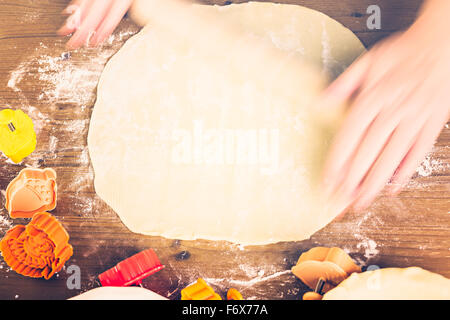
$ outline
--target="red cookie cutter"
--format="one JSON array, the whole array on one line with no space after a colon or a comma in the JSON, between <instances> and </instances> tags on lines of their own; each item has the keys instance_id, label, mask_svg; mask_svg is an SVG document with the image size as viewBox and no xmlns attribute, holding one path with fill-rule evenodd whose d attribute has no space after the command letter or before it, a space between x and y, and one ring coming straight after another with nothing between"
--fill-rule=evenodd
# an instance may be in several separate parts
<instances>
[{"instance_id":1,"label":"red cookie cutter","mask_svg":"<svg viewBox=\"0 0 450 320\"><path fill-rule=\"evenodd\" d=\"M109 286L124 287L136 284L140 285L145 278L163 269L165 266L161 264L156 254L153 249L147 249L120 262L114 267L104 272L98 276L102 286Z\"/></svg>"}]
</instances>

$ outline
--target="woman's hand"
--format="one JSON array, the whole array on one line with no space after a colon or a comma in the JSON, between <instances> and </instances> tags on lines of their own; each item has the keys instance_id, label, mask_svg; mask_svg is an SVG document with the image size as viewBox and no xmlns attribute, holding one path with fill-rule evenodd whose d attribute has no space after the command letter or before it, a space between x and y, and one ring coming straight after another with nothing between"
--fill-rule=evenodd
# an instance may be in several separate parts
<instances>
[{"instance_id":1,"label":"woman's hand","mask_svg":"<svg viewBox=\"0 0 450 320\"><path fill-rule=\"evenodd\" d=\"M431 149L450 116L450 41L439 36L437 14L427 13L408 30L385 40L359 59L327 89L320 104L323 108L350 101L348 112L342 126L333 143L324 170L323 186L330 202L341 208L347 208L352 206L356 209L362 209L368 206L387 183L391 182L391 193L397 193L413 174L425 156ZM443 20L441 26L447 25L445 31L449 29L450 24ZM448 10L443 19L447 20Z\"/></svg>"},{"instance_id":2,"label":"woman's hand","mask_svg":"<svg viewBox=\"0 0 450 320\"><path fill-rule=\"evenodd\" d=\"M103 42L115 29L132 4L132 0L73 0L67 8L62 13L69 16L63 27L58 30L58 34L64 36L74 33L67 44L67 48L75 49L84 45L89 46L96 46Z\"/></svg>"}]
</instances>

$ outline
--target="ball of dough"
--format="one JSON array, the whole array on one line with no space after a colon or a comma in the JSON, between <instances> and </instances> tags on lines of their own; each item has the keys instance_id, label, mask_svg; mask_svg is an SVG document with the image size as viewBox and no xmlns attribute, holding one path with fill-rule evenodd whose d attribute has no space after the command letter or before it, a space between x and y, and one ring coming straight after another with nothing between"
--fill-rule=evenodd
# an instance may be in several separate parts
<instances>
[{"instance_id":1,"label":"ball of dough","mask_svg":"<svg viewBox=\"0 0 450 320\"><path fill-rule=\"evenodd\" d=\"M432 300L441 299L450 299L450 280L438 274L433 273L417 267L412 267L408 268L388 268L369 271L361 273L354 273L335 288L331 290L324 295L323 300L421 300L428 299Z\"/></svg>"}]
</instances>

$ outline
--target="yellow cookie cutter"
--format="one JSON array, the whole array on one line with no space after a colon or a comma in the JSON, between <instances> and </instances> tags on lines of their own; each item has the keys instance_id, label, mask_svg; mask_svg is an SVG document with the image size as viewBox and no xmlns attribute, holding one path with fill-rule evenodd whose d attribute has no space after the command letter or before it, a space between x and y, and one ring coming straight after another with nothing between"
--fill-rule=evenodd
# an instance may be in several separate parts
<instances>
[{"instance_id":1,"label":"yellow cookie cutter","mask_svg":"<svg viewBox=\"0 0 450 320\"><path fill-rule=\"evenodd\" d=\"M222 300L220 296L216 293L214 291L202 278L198 278L197 282L187 287L181 291L181 300Z\"/></svg>"},{"instance_id":2,"label":"yellow cookie cutter","mask_svg":"<svg viewBox=\"0 0 450 320\"><path fill-rule=\"evenodd\" d=\"M0 111L0 150L15 163L20 163L23 159L31 154L35 150L37 141L33 123L30 117L20 110L5 109Z\"/></svg>"}]
</instances>

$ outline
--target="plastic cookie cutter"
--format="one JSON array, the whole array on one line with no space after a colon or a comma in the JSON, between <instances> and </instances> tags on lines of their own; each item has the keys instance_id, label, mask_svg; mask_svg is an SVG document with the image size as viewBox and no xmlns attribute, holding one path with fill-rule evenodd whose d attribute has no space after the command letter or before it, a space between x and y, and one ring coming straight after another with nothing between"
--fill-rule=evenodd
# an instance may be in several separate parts
<instances>
[{"instance_id":1,"label":"plastic cookie cutter","mask_svg":"<svg viewBox=\"0 0 450 320\"><path fill-rule=\"evenodd\" d=\"M20 110L5 109L0 111L0 150L15 163L19 163L36 149L36 135L33 123L30 117Z\"/></svg>"},{"instance_id":2,"label":"plastic cookie cutter","mask_svg":"<svg viewBox=\"0 0 450 320\"><path fill-rule=\"evenodd\" d=\"M237 290L233 288L230 288L227 293L227 300L244 300L242 294Z\"/></svg>"},{"instance_id":3,"label":"plastic cookie cutter","mask_svg":"<svg viewBox=\"0 0 450 320\"><path fill-rule=\"evenodd\" d=\"M320 278L317 283L316 287L313 292L306 292L303 296L303 300L322 300L323 294L323 288L325 284L326 283L324 279Z\"/></svg>"},{"instance_id":4,"label":"plastic cookie cutter","mask_svg":"<svg viewBox=\"0 0 450 320\"><path fill-rule=\"evenodd\" d=\"M5 206L12 218L31 218L34 213L47 211L51 211L56 207L57 195L56 172L52 169L44 169L24 168L16 178L11 181L6 190L6 202Z\"/></svg>"},{"instance_id":5,"label":"plastic cookie cutter","mask_svg":"<svg viewBox=\"0 0 450 320\"><path fill-rule=\"evenodd\" d=\"M102 286L112 286L119 287L130 286L135 284L140 285L145 278L163 269L165 266L161 264L156 254L153 249L147 249L120 262L112 268L104 272L98 276Z\"/></svg>"},{"instance_id":6,"label":"plastic cookie cutter","mask_svg":"<svg viewBox=\"0 0 450 320\"><path fill-rule=\"evenodd\" d=\"M185 288L181 292L181 300L222 300L220 296L200 277L197 282Z\"/></svg>"},{"instance_id":7,"label":"plastic cookie cutter","mask_svg":"<svg viewBox=\"0 0 450 320\"><path fill-rule=\"evenodd\" d=\"M27 226L17 225L8 231L0 243L0 249L5 261L13 270L22 275L35 278L43 277L48 280L57 272L61 270L65 263L73 255L73 247L68 243L69 235L61 224L50 214L45 212L35 214L30 222Z\"/></svg>"},{"instance_id":8,"label":"plastic cookie cutter","mask_svg":"<svg viewBox=\"0 0 450 320\"><path fill-rule=\"evenodd\" d=\"M321 298L321 295L332 289L354 272L361 272L361 268L355 264L349 255L339 248L334 248L316 247L302 254L297 263L291 270L300 280L315 291L305 294L304 298L317 300L317 299Z\"/></svg>"}]
</instances>

